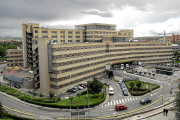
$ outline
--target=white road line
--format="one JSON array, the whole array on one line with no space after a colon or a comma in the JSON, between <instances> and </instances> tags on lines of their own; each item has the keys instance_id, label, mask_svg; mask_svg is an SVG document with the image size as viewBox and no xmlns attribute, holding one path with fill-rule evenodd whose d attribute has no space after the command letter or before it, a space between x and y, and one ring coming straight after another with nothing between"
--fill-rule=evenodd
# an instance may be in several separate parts
<instances>
[{"instance_id":1,"label":"white road line","mask_svg":"<svg viewBox=\"0 0 180 120\"><path fill-rule=\"evenodd\" d=\"M108 105L109 107L109 103L108 101Z\"/></svg>"},{"instance_id":2,"label":"white road line","mask_svg":"<svg viewBox=\"0 0 180 120\"><path fill-rule=\"evenodd\" d=\"M106 103L105 106L106 108Z\"/></svg>"},{"instance_id":3,"label":"white road line","mask_svg":"<svg viewBox=\"0 0 180 120\"><path fill-rule=\"evenodd\" d=\"M132 100L131 97L130 100Z\"/></svg>"},{"instance_id":4,"label":"white road line","mask_svg":"<svg viewBox=\"0 0 180 120\"><path fill-rule=\"evenodd\" d=\"M112 106L112 102L111 100L111 104Z\"/></svg>"},{"instance_id":5,"label":"white road line","mask_svg":"<svg viewBox=\"0 0 180 120\"><path fill-rule=\"evenodd\" d=\"M136 97L136 99L137 99L137 98Z\"/></svg>"},{"instance_id":6,"label":"white road line","mask_svg":"<svg viewBox=\"0 0 180 120\"><path fill-rule=\"evenodd\" d=\"M134 97L133 100L135 100Z\"/></svg>"},{"instance_id":7,"label":"white road line","mask_svg":"<svg viewBox=\"0 0 180 120\"><path fill-rule=\"evenodd\" d=\"M124 100L122 98L122 103L124 103Z\"/></svg>"},{"instance_id":8,"label":"white road line","mask_svg":"<svg viewBox=\"0 0 180 120\"><path fill-rule=\"evenodd\" d=\"M121 100L119 100L119 103L121 103Z\"/></svg>"},{"instance_id":9,"label":"white road line","mask_svg":"<svg viewBox=\"0 0 180 120\"><path fill-rule=\"evenodd\" d=\"M126 99L129 101L129 98Z\"/></svg>"},{"instance_id":10,"label":"white road line","mask_svg":"<svg viewBox=\"0 0 180 120\"><path fill-rule=\"evenodd\" d=\"M116 104L114 99L114 106Z\"/></svg>"},{"instance_id":11,"label":"white road line","mask_svg":"<svg viewBox=\"0 0 180 120\"><path fill-rule=\"evenodd\" d=\"M116 100L117 105L118 104L118 100Z\"/></svg>"}]
</instances>

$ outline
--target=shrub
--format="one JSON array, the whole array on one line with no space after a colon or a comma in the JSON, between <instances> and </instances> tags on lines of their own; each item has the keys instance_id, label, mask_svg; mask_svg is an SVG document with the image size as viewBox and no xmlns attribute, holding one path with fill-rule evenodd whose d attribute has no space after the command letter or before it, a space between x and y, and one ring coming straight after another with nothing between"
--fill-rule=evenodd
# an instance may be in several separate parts
<instances>
[{"instance_id":1,"label":"shrub","mask_svg":"<svg viewBox=\"0 0 180 120\"><path fill-rule=\"evenodd\" d=\"M54 97L54 93L51 93L50 91L49 97L52 99Z\"/></svg>"},{"instance_id":2,"label":"shrub","mask_svg":"<svg viewBox=\"0 0 180 120\"><path fill-rule=\"evenodd\" d=\"M38 94L35 92L34 91L33 96L36 96Z\"/></svg>"},{"instance_id":3,"label":"shrub","mask_svg":"<svg viewBox=\"0 0 180 120\"><path fill-rule=\"evenodd\" d=\"M43 96L42 92L39 96L39 97L43 97Z\"/></svg>"}]
</instances>

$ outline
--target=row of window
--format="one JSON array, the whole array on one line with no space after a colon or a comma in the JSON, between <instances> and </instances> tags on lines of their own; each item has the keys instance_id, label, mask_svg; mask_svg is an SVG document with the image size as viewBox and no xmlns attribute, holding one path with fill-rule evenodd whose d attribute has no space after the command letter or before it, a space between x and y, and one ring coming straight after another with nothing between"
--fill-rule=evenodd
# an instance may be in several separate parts
<instances>
[{"instance_id":1,"label":"row of window","mask_svg":"<svg viewBox=\"0 0 180 120\"><path fill-rule=\"evenodd\" d=\"M94 78L93 77L93 75L89 75L91 76L84 77L80 79L72 81L68 83L63 84L58 86L54 85L50 85L52 89L53 88L56 89L60 89L74 84L80 82L90 79ZM100 75L104 72L100 72L94 75L98 76L96 75ZM52 81L57 81L52 78L49 79Z\"/></svg>"},{"instance_id":2,"label":"row of window","mask_svg":"<svg viewBox=\"0 0 180 120\"><path fill-rule=\"evenodd\" d=\"M48 31L46 30L42 30L42 33L48 33ZM73 31L68 31L68 34L73 34ZM60 31L61 35L62 33L65 34L65 31ZM51 33L57 33L57 31L51 31ZM76 34L80 34L79 30L78 32L77 30ZM35 33L38 33L38 30L35 30ZM84 33L84 32L83 31L83 33Z\"/></svg>"}]
</instances>

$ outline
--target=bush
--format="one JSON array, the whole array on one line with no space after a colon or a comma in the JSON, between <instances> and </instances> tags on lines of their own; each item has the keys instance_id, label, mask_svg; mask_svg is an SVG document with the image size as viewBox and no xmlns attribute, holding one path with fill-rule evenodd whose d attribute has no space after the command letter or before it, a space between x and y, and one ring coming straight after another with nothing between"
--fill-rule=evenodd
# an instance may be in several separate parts
<instances>
[{"instance_id":1,"label":"bush","mask_svg":"<svg viewBox=\"0 0 180 120\"><path fill-rule=\"evenodd\" d=\"M50 91L49 97L52 99L54 97L54 93L51 93Z\"/></svg>"},{"instance_id":2,"label":"bush","mask_svg":"<svg viewBox=\"0 0 180 120\"><path fill-rule=\"evenodd\" d=\"M35 92L34 91L33 96L36 96L38 94Z\"/></svg>"},{"instance_id":3,"label":"bush","mask_svg":"<svg viewBox=\"0 0 180 120\"><path fill-rule=\"evenodd\" d=\"M39 97L43 97L43 96L42 92L39 96Z\"/></svg>"}]
</instances>

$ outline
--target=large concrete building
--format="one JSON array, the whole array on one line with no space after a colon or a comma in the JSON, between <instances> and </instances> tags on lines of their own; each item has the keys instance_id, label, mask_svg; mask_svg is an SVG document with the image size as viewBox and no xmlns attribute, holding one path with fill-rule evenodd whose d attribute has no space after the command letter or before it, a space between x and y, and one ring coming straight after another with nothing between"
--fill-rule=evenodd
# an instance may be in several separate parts
<instances>
[{"instance_id":1,"label":"large concrete building","mask_svg":"<svg viewBox=\"0 0 180 120\"><path fill-rule=\"evenodd\" d=\"M23 49L20 49L18 46L18 49L8 49L6 50L7 60L7 66L22 66L23 64Z\"/></svg>"},{"instance_id":2,"label":"large concrete building","mask_svg":"<svg viewBox=\"0 0 180 120\"><path fill-rule=\"evenodd\" d=\"M172 54L171 42L168 40L165 41L135 42L132 41L133 37L133 30L124 30L116 31L116 25L108 24L102 24L96 23L80 25L76 25L74 30L60 29L54 29L39 27L39 24L29 23L27 24L22 24L22 36L23 48L24 68L30 67L34 72L34 86L39 92L46 93L52 92L57 94L65 91L73 86L79 83L91 80L93 75L102 75L105 71L105 65L109 63L113 65L113 64L117 64L129 62L131 64L137 63L138 60L144 63L166 63L171 62Z\"/></svg>"}]
</instances>

